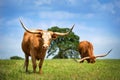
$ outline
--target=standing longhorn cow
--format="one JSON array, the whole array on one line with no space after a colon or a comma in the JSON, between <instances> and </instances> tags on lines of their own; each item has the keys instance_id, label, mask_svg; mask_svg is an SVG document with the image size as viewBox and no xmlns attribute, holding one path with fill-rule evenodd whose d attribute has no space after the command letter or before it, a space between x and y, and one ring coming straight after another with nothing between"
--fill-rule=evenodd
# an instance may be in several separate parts
<instances>
[{"instance_id":1,"label":"standing longhorn cow","mask_svg":"<svg viewBox=\"0 0 120 80\"><path fill-rule=\"evenodd\" d=\"M45 55L46 55L46 52L50 44L52 39L55 39L59 36L64 36L69 34L72 30L74 26L73 24L73 26L67 33L63 33L48 31L38 29L36 30L30 30L25 27L21 20L20 21L20 22L22 26L25 30L26 32L25 31L22 43L22 49L25 54L25 62L26 72L28 71L29 57L30 56L31 56L33 67L33 72L36 72L36 67L37 63L36 65L36 60L40 60L39 65L39 72L41 75L42 71L43 70L41 70Z\"/></svg>"},{"instance_id":2,"label":"standing longhorn cow","mask_svg":"<svg viewBox=\"0 0 120 80\"><path fill-rule=\"evenodd\" d=\"M104 57L108 55L112 50L112 48L107 54L97 55L99 56L94 56L93 50L93 46L90 42L86 41L82 41L79 43L79 47L78 48L81 58L80 60L77 60L77 62L81 62L81 63L85 61L83 60L87 60L88 63L95 63L95 59L99 57Z\"/></svg>"}]
</instances>

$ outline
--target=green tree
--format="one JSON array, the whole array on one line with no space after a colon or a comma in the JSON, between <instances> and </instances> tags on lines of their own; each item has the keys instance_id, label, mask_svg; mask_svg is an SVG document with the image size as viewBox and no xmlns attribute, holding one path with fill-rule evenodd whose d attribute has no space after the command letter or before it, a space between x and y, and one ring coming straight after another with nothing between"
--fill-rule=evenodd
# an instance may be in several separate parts
<instances>
[{"instance_id":1,"label":"green tree","mask_svg":"<svg viewBox=\"0 0 120 80\"><path fill-rule=\"evenodd\" d=\"M78 58L78 53L77 49L79 42L79 36L75 35L72 31L69 35L65 36L60 36L56 39L52 41L50 46L48 50L48 52L47 59L49 56L53 56L53 58ZM66 32L70 30L69 28L60 28L56 26L55 27L49 28L48 31L59 32ZM58 54L55 54L55 53L58 49Z\"/></svg>"}]
</instances>

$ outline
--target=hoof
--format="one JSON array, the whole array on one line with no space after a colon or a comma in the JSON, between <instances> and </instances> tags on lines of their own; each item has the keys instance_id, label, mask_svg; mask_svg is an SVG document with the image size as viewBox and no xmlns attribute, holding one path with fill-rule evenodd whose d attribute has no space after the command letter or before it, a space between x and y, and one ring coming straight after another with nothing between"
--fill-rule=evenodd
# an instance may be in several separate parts
<instances>
[{"instance_id":1,"label":"hoof","mask_svg":"<svg viewBox=\"0 0 120 80\"><path fill-rule=\"evenodd\" d=\"M43 74L43 72L41 71L39 71L39 74Z\"/></svg>"}]
</instances>

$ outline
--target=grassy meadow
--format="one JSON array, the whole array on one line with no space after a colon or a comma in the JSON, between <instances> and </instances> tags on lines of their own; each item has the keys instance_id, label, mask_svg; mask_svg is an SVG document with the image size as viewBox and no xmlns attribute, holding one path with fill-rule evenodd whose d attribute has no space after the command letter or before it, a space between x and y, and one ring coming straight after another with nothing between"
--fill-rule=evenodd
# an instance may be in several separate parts
<instances>
[{"instance_id":1,"label":"grassy meadow","mask_svg":"<svg viewBox=\"0 0 120 80\"><path fill-rule=\"evenodd\" d=\"M0 80L120 80L120 59L107 59L97 60L96 63L92 64L87 63L86 61L83 63L78 63L71 59L54 59L52 60L45 60L43 66L42 71L43 69L43 74L39 74L38 71L38 65L37 67L37 73L33 73L31 61L29 63L29 71L30 72L26 73L24 67L23 69L24 60L0 60ZM38 62L36 63L38 64Z\"/></svg>"}]
</instances>

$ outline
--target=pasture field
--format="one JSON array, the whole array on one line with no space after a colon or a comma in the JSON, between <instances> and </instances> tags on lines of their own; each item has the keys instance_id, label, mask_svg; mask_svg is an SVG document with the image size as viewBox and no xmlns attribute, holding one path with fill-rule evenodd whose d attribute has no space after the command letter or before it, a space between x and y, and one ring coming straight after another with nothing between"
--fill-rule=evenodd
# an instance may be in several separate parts
<instances>
[{"instance_id":1,"label":"pasture field","mask_svg":"<svg viewBox=\"0 0 120 80\"><path fill-rule=\"evenodd\" d=\"M24 67L23 69L24 60L0 60L0 80L120 80L120 59L105 59L97 60L96 63L92 64L87 63L86 61L83 63L78 63L71 59L53 59L51 60L45 60L43 66L42 71L43 69L43 74L39 74L38 71L38 65L37 67L37 73L33 73L32 70L32 65L30 60L29 65L29 71L30 72L26 73ZM38 62L36 63L38 64Z\"/></svg>"}]
</instances>

